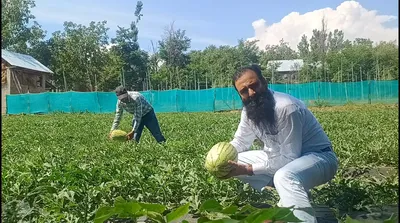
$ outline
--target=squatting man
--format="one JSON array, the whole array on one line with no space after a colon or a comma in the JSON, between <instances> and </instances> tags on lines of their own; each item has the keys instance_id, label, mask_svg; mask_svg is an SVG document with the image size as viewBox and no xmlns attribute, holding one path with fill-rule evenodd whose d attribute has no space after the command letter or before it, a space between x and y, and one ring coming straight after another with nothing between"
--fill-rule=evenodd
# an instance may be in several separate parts
<instances>
[{"instance_id":1,"label":"squatting man","mask_svg":"<svg viewBox=\"0 0 400 223\"><path fill-rule=\"evenodd\" d=\"M309 190L319 185L326 183L335 177L338 167L338 161L336 155L332 149L332 144L320 124L312 113L307 108L303 102L287 94L268 89L267 81L262 75L260 67L255 64L241 69L233 76L233 85L242 99L243 105L240 122L233 139L230 143L238 150L238 162L229 161L235 168L224 178L236 177L245 183L249 183L255 190L262 191L269 187L275 187L280 198L278 206L311 209ZM317 222L313 212L295 209L293 214L304 222ZM261 140L265 146L260 150L249 150L255 138Z\"/></svg>"},{"instance_id":2,"label":"squatting man","mask_svg":"<svg viewBox=\"0 0 400 223\"><path fill-rule=\"evenodd\" d=\"M132 130L127 135L128 140L134 139L138 144L141 137L145 125L149 130L158 143L162 143L166 141L166 140L161 131L158 120L155 113L153 108L143 95L138 92L132 91L127 91L125 87L119 85L115 91L118 99L116 106L116 112L109 136L111 138L111 132L117 129L123 114L124 110L132 114L133 114L132 126Z\"/></svg>"}]
</instances>

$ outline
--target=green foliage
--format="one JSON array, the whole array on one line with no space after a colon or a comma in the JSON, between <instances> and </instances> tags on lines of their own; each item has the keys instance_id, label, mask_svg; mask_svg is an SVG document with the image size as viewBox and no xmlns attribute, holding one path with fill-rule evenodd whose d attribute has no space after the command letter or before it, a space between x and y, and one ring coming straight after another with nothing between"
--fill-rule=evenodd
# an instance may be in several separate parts
<instances>
[{"instance_id":1,"label":"green foliage","mask_svg":"<svg viewBox=\"0 0 400 223\"><path fill-rule=\"evenodd\" d=\"M112 205L117 196L143 203L157 203L164 206L169 210L174 209L183 204L190 203L190 211L199 211L206 200L214 198L228 213L248 203L267 203L273 205L279 200L274 191L259 193L235 179L221 181L211 176L204 168L205 157L210 148L218 142L230 140L236 130L240 115L235 112L228 113L175 113L158 115L162 131L168 140L166 147L157 144L149 132L145 129L140 145L132 142L116 143L107 138L114 114L67 114L4 116L2 121L2 219L6 222L17 222L21 220L31 222L58 222L67 221L92 222L99 207ZM377 179L363 175L352 180L355 175L347 176L346 170L353 166L360 172L362 168L389 167L397 169L398 161L398 107L378 106L347 106L342 108L338 107L313 108L316 116L333 142L334 149L340 159L340 171L331 183L317 188L313 192L314 202L345 210L358 209L371 205L396 204L398 199L398 175L396 174ZM121 129L130 129L131 119L127 117L121 121Z\"/></svg>"},{"instance_id":2,"label":"green foliage","mask_svg":"<svg viewBox=\"0 0 400 223\"><path fill-rule=\"evenodd\" d=\"M325 19L321 20L321 28L313 30L313 34L307 38L304 34L295 49L291 49L288 43L283 39L276 45L261 46L259 42L239 40L236 46L218 46L211 45L200 51L190 51L191 38L186 35L186 31L172 26L167 28L157 47L153 46L151 54L141 49L138 43L139 33L138 25L142 17L143 2L138 1L132 14L134 18L128 27L118 27L115 38L110 41L107 32L106 21L99 22L93 21L87 26L66 21L63 30L54 32L49 40L44 40L45 33L29 10L36 5L33 0L2 1L2 48L32 55L55 72L54 80L58 89L64 91L110 91L122 83L129 89L140 91L144 90L197 89L231 86L231 77L238 68L255 63L260 64L265 77L273 83L299 83L319 81L342 82L368 80L398 80L398 47L394 41L373 43L370 39L357 38L353 41L347 40L342 30L327 31ZM275 60L290 60L301 59L305 62L303 66L297 65L290 69L298 70L286 78L283 74L276 73L279 63L274 66L268 66L268 62Z\"/></svg>"},{"instance_id":3,"label":"green foliage","mask_svg":"<svg viewBox=\"0 0 400 223\"><path fill-rule=\"evenodd\" d=\"M148 53L140 49L138 41L138 33L139 35L138 23L142 15L141 11L143 7L143 3L138 0L136 7L135 15L136 19L135 21L131 22L129 28L118 27L116 33L116 37L112 39L111 43L114 44L109 52L110 56L115 59L113 65L108 67L110 69L114 69L110 79L108 73L105 73L104 77L108 78L108 82L103 84L103 86L107 86L107 89L114 89L117 85L111 86L120 80L120 84L124 85L130 90L135 90L139 91L143 89L142 83L145 81L147 72L148 60ZM121 75L121 77L116 78L117 73ZM116 55L120 58L115 58Z\"/></svg>"},{"instance_id":4,"label":"green foliage","mask_svg":"<svg viewBox=\"0 0 400 223\"><path fill-rule=\"evenodd\" d=\"M64 22L64 32L54 32L51 40L52 66L50 66L56 74L56 84L68 90L83 91L93 91L96 89L97 79L102 71L103 64L106 60L105 54L103 53L106 49L106 45L108 41L106 21L97 23L92 22L87 26L77 24L70 22Z\"/></svg>"},{"instance_id":5,"label":"green foliage","mask_svg":"<svg viewBox=\"0 0 400 223\"><path fill-rule=\"evenodd\" d=\"M41 27L37 22L33 20L35 16L31 14L30 8L36 7L33 0L2 0L1 3L2 12L1 15L1 35L2 39L1 44L2 49L7 49L19 52L20 53L29 53L29 46L34 46L39 43L41 39L45 37L45 32L41 28ZM32 23L30 27L28 23Z\"/></svg>"},{"instance_id":6,"label":"green foliage","mask_svg":"<svg viewBox=\"0 0 400 223\"><path fill-rule=\"evenodd\" d=\"M277 207L265 209L261 209L248 206L244 206L240 208L236 206L230 206L224 209L216 200L212 199L204 202L200 208L200 216L197 222L227 222L238 223L257 222L261 223L266 220L290 222L302 222L293 215L293 210L290 208L281 208ZM165 212L166 208L165 206L157 204L141 203L133 201L125 201L122 197L118 197L115 201L113 206L104 206L99 208L96 213L94 223L102 223L114 217L120 220L123 219L130 219L136 221L141 217L146 217L153 222L163 223L176 222L176 220L181 219L189 213L189 203L185 204L169 212ZM180 222L187 222L185 219Z\"/></svg>"}]
</instances>

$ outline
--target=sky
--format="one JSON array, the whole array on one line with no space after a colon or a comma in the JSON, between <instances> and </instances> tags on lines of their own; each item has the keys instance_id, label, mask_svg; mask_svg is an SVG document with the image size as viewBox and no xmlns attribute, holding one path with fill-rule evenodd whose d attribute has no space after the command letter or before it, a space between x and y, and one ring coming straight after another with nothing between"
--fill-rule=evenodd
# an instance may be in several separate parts
<instances>
[{"instance_id":1,"label":"sky","mask_svg":"<svg viewBox=\"0 0 400 223\"><path fill-rule=\"evenodd\" d=\"M152 53L151 41L155 44L163 37L166 28L174 22L174 28L186 30L186 34L191 40L191 50L201 50L212 44L217 46L224 45L237 45L238 39L253 40L259 40L258 46L263 49L267 44L271 45L276 44L283 38L293 49L297 49L297 44L304 33L310 38L313 29L321 27L321 18L326 17L328 31L339 29L344 31L345 38L352 40L357 37L364 38L369 38L375 41L387 41L398 40L398 0L384 0L380 3L376 0L343 1L335 0L284 0L280 1L264 0L203 0L199 1L191 0L143 0L142 18L139 24L139 43L142 49ZM128 27L131 21L135 20L134 13L136 6L136 1L122 0L109 1L101 0L35 0L36 7L30 10L43 29L47 31L47 38L54 32L63 29L64 20L87 25L92 21L107 21L108 33L109 37L115 37L117 26Z\"/></svg>"}]
</instances>

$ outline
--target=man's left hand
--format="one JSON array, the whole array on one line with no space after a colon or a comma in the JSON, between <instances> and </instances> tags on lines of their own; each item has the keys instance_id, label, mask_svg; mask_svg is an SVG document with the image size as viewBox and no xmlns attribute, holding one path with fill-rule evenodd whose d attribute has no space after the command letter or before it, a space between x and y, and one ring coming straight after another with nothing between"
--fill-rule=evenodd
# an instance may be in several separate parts
<instances>
[{"instance_id":1,"label":"man's left hand","mask_svg":"<svg viewBox=\"0 0 400 223\"><path fill-rule=\"evenodd\" d=\"M134 133L133 129L132 131L127 134L127 139L129 140L133 139Z\"/></svg>"},{"instance_id":2,"label":"man's left hand","mask_svg":"<svg viewBox=\"0 0 400 223\"><path fill-rule=\"evenodd\" d=\"M228 161L228 162L233 168L228 175L225 176L220 179L227 179L235 176L244 175L253 175L252 165L248 164L240 164L234 161Z\"/></svg>"}]
</instances>

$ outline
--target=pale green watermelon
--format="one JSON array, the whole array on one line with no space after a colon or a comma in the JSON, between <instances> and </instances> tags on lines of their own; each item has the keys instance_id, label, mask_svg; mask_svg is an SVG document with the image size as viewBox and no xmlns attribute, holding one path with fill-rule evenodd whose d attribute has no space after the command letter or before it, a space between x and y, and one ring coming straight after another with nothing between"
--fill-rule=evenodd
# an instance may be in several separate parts
<instances>
[{"instance_id":1,"label":"pale green watermelon","mask_svg":"<svg viewBox=\"0 0 400 223\"><path fill-rule=\"evenodd\" d=\"M121 141L126 141L127 139L127 132L126 132L122 130L113 130L111 133L111 138L112 140Z\"/></svg>"},{"instance_id":2,"label":"pale green watermelon","mask_svg":"<svg viewBox=\"0 0 400 223\"><path fill-rule=\"evenodd\" d=\"M237 151L230 143L226 142L220 142L213 146L208 153L206 157L205 166L208 172L209 172L213 175L218 178L226 176L232 169L232 167L228 162L229 160L237 162L238 158L238 154Z\"/></svg>"}]
</instances>

